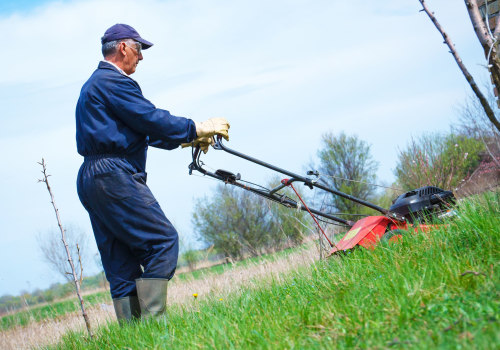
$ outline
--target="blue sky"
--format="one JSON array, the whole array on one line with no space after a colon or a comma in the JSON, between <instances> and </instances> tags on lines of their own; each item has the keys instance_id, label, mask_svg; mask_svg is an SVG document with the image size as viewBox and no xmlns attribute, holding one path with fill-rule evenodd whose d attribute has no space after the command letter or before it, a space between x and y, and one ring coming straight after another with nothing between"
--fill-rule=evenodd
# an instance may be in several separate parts
<instances>
[{"instance_id":1,"label":"blue sky","mask_svg":"<svg viewBox=\"0 0 500 350\"><path fill-rule=\"evenodd\" d=\"M216 116L226 117L231 123L229 146L233 148L296 172L303 172L319 147L321 134L327 131L355 134L372 145L372 153L379 164L379 181L391 183L399 149L404 147L411 137L427 132L447 131L458 115L457 109L471 91L433 25L420 10L419 1L352 2L335 0L219 1L194 0L90 1L15 1L0 4L0 30L8 35L10 41L4 41L3 71L0 77L0 147L2 158L0 176L0 219L2 223L0 253L0 294L43 288L59 280L42 262L35 238L38 233L57 228L46 188L37 183L40 158L46 158L57 203L64 223L81 227L93 239L88 218L77 197L75 185L76 175L82 160L75 150L74 109L80 88L100 61L100 36L114 23L129 23L156 46L144 52L144 58L133 77L141 85L144 95L160 108L199 121ZM148 157L148 182L164 211L178 229L184 246L195 244L191 220L194 198L211 195L214 181L188 175L189 151L180 149L170 152L152 149ZM480 83L487 81L482 50L474 34L463 3L450 4L449 0L429 0L428 4L451 36L466 64ZM209 166L239 172L247 179L263 183L274 174L211 149L204 160ZM96 269L89 265L88 273Z\"/></svg>"},{"instance_id":2,"label":"blue sky","mask_svg":"<svg viewBox=\"0 0 500 350\"><path fill-rule=\"evenodd\" d=\"M12 0L10 1L2 1L0 4L0 14L6 15L10 15L14 13L25 12L32 10L38 6L48 2L49 1L31 0Z\"/></svg>"}]
</instances>

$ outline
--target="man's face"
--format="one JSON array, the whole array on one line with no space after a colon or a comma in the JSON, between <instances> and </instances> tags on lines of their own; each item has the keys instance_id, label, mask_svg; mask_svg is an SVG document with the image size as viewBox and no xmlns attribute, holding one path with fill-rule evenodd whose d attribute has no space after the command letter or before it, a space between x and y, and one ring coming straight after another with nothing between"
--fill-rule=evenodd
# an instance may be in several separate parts
<instances>
[{"instance_id":1,"label":"man's face","mask_svg":"<svg viewBox=\"0 0 500 350\"><path fill-rule=\"evenodd\" d=\"M134 73L139 62L139 61L143 59L141 48L141 43L130 40L129 41L123 42L119 45L122 45L122 51L124 54L123 66L122 69L126 74L130 75Z\"/></svg>"}]
</instances>

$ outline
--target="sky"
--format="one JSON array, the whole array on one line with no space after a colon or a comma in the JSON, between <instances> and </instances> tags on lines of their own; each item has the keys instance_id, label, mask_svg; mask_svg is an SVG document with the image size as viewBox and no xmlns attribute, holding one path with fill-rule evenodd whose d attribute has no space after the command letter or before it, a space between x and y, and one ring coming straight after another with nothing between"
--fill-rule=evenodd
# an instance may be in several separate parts
<instances>
[{"instance_id":1,"label":"sky","mask_svg":"<svg viewBox=\"0 0 500 350\"><path fill-rule=\"evenodd\" d=\"M83 158L76 153L74 112L80 89L101 60L100 38L108 27L116 23L128 23L155 46L146 51L133 77L141 86L144 95L158 107L169 110L172 114L202 121L211 117L225 117L231 122L229 147L295 172L305 173L305 166L315 159L324 132L353 134L370 144L373 157L379 162L378 182L388 184L393 181L398 152L411 138L430 132L445 132L457 121L459 107L472 93L439 34L420 7L419 1L261 0L149 0L21 1L1 1L0 8L0 32L4 33L0 90L0 194L0 295L43 288L61 280L42 260L36 237L58 227L47 189L36 180L41 176L39 162L45 159L57 205L64 225L78 227L89 236L89 256L95 255L96 249L88 217L77 196L75 180ZM187 175L191 154L186 148L167 151L149 148L147 169L149 185L167 216L178 229L184 249L199 246L191 220L197 198L211 198L216 182L210 179ZM480 84L488 80L481 48L473 31L463 3L446 0L429 0L428 4L454 42L466 65ZM274 174L222 152L211 149L203 159L209 168L230 170L251 181L264 183ZM88 263L85 272L91 274L98 271L94 263Z\"/></svg>"}]
</instances>

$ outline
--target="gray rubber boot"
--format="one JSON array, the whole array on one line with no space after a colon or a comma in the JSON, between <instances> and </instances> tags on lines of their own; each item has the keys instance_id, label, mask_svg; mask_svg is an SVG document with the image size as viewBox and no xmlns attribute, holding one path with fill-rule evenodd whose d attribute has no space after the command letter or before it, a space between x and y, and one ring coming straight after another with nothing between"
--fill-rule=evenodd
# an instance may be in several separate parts
<instances>
[{"instance_id":1,"label":"gray rubber boot","mask_svg":"<svg viewBox=\"0 0 500 350\"><path fill-rule=\"evenodd\" d=\"M136 283L137 291L141 312L143 318L151 316L160 316L166 312L167 288L168 280L159 278L142 278L140 279L136 279Z\"/></svg>"},{"instance_id":2,"label":"gray rubber boot","mask_svg":"<svg viewBox=\"0 0 500 350\"><path fill-rule=\"evenodd\" d=\"M140 318L141 314L140 305L137 296L128 296L120 298L113 299L113 303L116 315L119 322L128 322L132 320L132 319L136 319Z\"/></svg>"}]
</instances>

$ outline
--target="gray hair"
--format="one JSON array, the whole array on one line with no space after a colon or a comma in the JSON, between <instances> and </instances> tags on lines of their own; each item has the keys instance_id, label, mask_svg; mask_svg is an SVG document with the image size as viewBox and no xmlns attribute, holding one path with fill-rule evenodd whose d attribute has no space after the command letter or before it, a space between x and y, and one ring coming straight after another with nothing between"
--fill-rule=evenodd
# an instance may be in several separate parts
<instances>
[{"instance_id":1,"label":"gray hair","mask_svg":"<svg viewBox=\"0 0 500 350\"><path fill-rule=\"evenodd\" d=\"M130 44L131 40L133 42L135 41L132 39L120 39L116 40L110 41L102 45L102 53L104 58L105 58L116 53L118 47L121 42L125 42Z\"/></svg>"}]
</instances>

